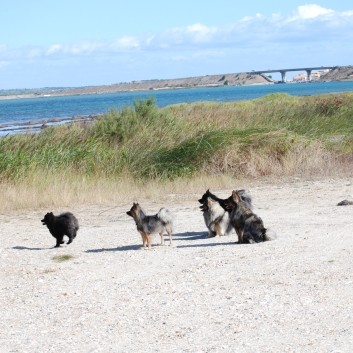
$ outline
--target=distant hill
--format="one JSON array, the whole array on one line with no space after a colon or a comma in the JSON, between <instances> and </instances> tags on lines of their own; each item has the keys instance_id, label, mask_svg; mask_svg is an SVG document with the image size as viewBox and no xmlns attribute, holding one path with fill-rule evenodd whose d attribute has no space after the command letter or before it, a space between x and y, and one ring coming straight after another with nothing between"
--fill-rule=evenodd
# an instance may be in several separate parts
<instances>
[{"instance_id":1,"label":"distant hill","mask_svg":"<svg viewBox=\"0 0 353 353\"><path fill-rule=\"evenodd\" d=\"M72 95L95 94L112 93L116 92L133 91L158 90L169 89L204 87L231 86L237 86L255 84L261 84L272 83L271 79L263 75L253 75L245 73L235 73L229 74L210 75L175 79L145 80L119 83L110 85L91 86L72 88L50 88L32 89L10 90L0 90L0 99L21 98L27 98L45 96L57 96Z\"/></svg>"},{"instance_id":2,"label":"distant hill","mask_svg":"<svg viewBox=\"0 0 353 353\"><path fill-rule=\"evenodd\" d=\"M320 77L319 81L327 82L330 81L344 81L353 80L353 66L338 66L328 72Z\"/></svg>"},{"instance_id":3,"label":"distant hill","mask_svg":"<svg viewBox=\"0 0 353 353\"><path fill-rule=\"evenodd\" d=\"M165 79L145 80L120 83L109 85L78 87L55 87L35 89L7 90L0 90L0 99L31 98L35 97L56 96L78 95L89 94L97 94L121 92L136 91L156 90L185 88L208 87L231 86L237 86L257 84L266 84L273 83L272 79L265 75L250 74L245 72L238 73L211 75L172 79ZM321 77L319 81L336 81L353 80L353 66L338 66Z\"/></svg>"},{"instance_id":4,"label":"distant hill","mask_svg":"<svg viewBox=\"0 0 353 353\"><path fill-rule=\"evenodd\" d=\"M210 75L175 79L145 80L120 83L109 85L73 88L58 90L51 93L56 94L64 95L71 94L81 94L108 93L128 91L155 90L202 87L232 86L236 86L254 84L263 84L271 82L271 80L261 75L252 75L245 73L235 73L229 74Z\"/></svg>"}]
</instances>

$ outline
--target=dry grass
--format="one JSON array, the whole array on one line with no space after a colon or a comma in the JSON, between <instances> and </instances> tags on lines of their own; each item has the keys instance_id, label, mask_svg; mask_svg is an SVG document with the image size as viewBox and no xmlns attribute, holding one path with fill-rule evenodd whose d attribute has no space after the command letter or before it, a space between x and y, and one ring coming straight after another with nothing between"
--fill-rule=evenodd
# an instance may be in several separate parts
<instances>
[{"instance_id":1,"label":"dry grass","mask_svg":"<svg viewBox=\"0 0 353 353\"><path fill-rule=\"evenodd\" d=\"M30 180L20 181L13 184L6 182L0 183L0 212L15 210L57 208L72 208L82 205L98 205L106 207L128 203L142 199L149 199L153 200L158 199L162 200L167 198L171 195L179 195L186 193L199 192L209 186L220 188L234 184L234 177L225 175L219 176L196 176L191 179L180 179L172 181L158 180L142 182L138 182L130 177L110 179L106 178L89 178L77 176L51 175L50 176L45 173L35 173Z\"/></svg>"},{"instance_id":2,"label":"dry grass","mask_svg":"<svg viewBox=\"0 0 353 353\"><path fill-rule=\"evenodd\" d=\"M318 142L314 142L310 144L304 142L297 143L286 152L285 155L272 154L264 148L263 154L259 154L257 149L251 148L244 150L237 146L233 146L229 149L220 151L214 155L211 161L205 168L208 172L213 174L228 173L237 169L240 175L247 179L256 179L264 177L287 177L295 175L310 176L315 175L322 176L349 175L352 171L352 158L330 151L326 149Z\"/></svg>"},{"instance_id":3,"label":"dry grass","mask_svg":"<svg viewBox=\"0 0 353 353\"><path fill-rule=\"evenodd\" d=\"M281 163L274 158L270 160L261 159L256 153L249 152L249 162L242 166L245 177L241 176L237 177L232 173L227 173L227 166L236 160L236 154L224 156L212 165L213 172L196 175L190 178L183 178L170 181L166 180L151 180L143 182L138 182L130 177L116 179L102 178L95 179L76 176L50 176L38 173L29 180L24 181L13 184L5 182L0 183L0 213L16 210L37 209L73 208L84 205L95 205L106 207L124 204L143 199L162 202L174 197L182 200L186 195L195 194L195 198L208 188L215 189L222 189L249 188L253 185L263 183L284 181L294 176L305 178L328 177L343 177L352 175L352 160L340 159L319 148L313 148L310 152L305 148L292 150ZM218 165L217 172L213 169Z\"/></svg>"}]
</instances>

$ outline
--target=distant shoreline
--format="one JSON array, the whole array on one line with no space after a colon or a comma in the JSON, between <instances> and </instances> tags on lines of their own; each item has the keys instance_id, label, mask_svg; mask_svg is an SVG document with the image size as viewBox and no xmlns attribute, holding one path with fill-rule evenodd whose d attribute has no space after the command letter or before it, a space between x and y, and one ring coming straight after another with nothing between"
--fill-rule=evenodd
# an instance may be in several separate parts
<instances>
[{"instance_id":1,"label":"distant shoreline","mask_svg":"<svg viewBox=\"0 0 353 353\"><path fill-rule=\"evenodd\" d=\"M244 72L237 73L210 75L191 77L172 79L158 79L124 82L108 85L77 87L51 88L28 89L20 90L0 90L0 100L28 99L67 96L73 96L116 93L149 91L182 89L233 86L242 86L271 84L278 83L271 78L263 74L254 74ZM326 74L320 77L319 82L353 80L353 66L342 66L331 70Z\"/></svg>"},{"instance_id":2,"label":"distant shoreline","mask_svg":"<svg viewBox=\"0 0 353 353\"><path fill-rule=\"evenodd\" d=\"M254 99L262 95L281 92L296 95L313 95L346 92L353 92L352 80L339 80L341 81L325 82L297 83L280 85L274 84L252 83L251 85L194 87L177 87L138 91L119 91L115 92L71 91L65 94L41 95L27 94L28 100L35 97L41 98L26 102L20 99L24 95L19 95L10 102L9 98L7 104L5 100L1 101L0 137L15 134L30 132L37 132L49 126L75 122L88 123L100 118L112 107L120 108L133 103L137 99L143 99L152 95L161 107L173 104L208 100L215 101L234 101Z\"/></svg>"},{"instance_id":3,"label":"distant shoreline","mask_svg":"<svg viewBox=\"0 0 353 353\"><path fill-rule=\"evenodd\" d=\"M223 85L203 85L201 86L195 86L191 87L187 86L169 87L164 87L149 89L144 89L114 90L91 91L91 89L87 90L79 88L73 88L69 90L64 93L40 94L34 94L12 95L8 95L0 96L0 100L30 99L40 98L61 97L73 96L92 95L106 94L121 93L144 92L158 91L169 90L192 89L199 88L212 88L223 87ZM275 84L267 82L268 83L255 83L239 85L237 86L249 86L260 85ZM86 92L74 92L77 90L82 90ZM236 85L228 85L231 87ZM103 87L102 85L97 87Z\"/></svg>"},{"instance_id":4,"label":"distant shoreline","mask_svg":"<svg viewBox=\"0 0 353 353\"><path fill-rule=\"evenodd\" d=\"M0 100L23 99L44 98L49 97L68 96L98 94L105 94L114 93L165 90L214 87L237 86L260 84L271 84L275 82L261 75L252 75L245 73L237 73L235 74L228 74L212 75L175 79L148 80L127 82L109 85L92 86L71 88L54 88L28 89L24 93L0 95ZM15 90L8 90L10 92Z\"/></svg>"}]
</instances>

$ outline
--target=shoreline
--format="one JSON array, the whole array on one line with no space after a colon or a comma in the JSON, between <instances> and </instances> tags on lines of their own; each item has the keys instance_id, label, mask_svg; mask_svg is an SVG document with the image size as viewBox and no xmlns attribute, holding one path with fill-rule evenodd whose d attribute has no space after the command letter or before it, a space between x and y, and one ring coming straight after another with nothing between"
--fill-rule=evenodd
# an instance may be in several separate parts
<instances>
[{"instance_id":1,"label":"shoreline","mask_svg":"<svg viewBox=\"0 0 353 353\"><path fill-rule=\"evenodd\" d=\"M91 114L89 115L81 115L72 117L54 118L50 118L42 120L38 119L24 122L20 122L0 123L0 138L11 135L22 133L35 133L40 131L45 128L52 126L64 124L80 123L89 122L96 120L103 116L105 114Z\"/></svg>"},{"instance_id":2,"label":"shoreline","mask_svg":"<svg viewBox=\"0 0 353 353\"><path fill-rule=\"evenodd\" d=\"M102 85L79 87L55 88L47 88L29 89L27 93L19 94L0 95L0 100L17 99L25 99L80 95L99 94L142 91L165 90L214 87L251 85L256 84L273 84L272 80L261 75L252 75L245 73L235 73L231 74L223 74L171 79L145 80L140 81L124 82L108 85Z\"/></svg>"},{"instance_id":3,"label":"shoreline","mask_svg":"<svg viewBox=\"0 0 353 353\"><path fill-rule=\"evenodd\" d=\"M115 83L106 85L97 85L77 87L62 87L58 88L50 87L45 88L17 89L0 90L0 100L27 99L66 96L127 92L158 90L166 90L211 87L234 86L242 86L262 84L273 84L279 82L264 74L252 74L248 72L242 72L238 73L216 74L200 76L169 79L154 79ZM323 75L317 80L309 82L353 81L353 66L338 66ZM296 82L287 82L291 84ZM8 94L5 92L13 92Z\"/></svg>"},{"instance_id":4,"label":"shoreline","mask_svg":"<svg viewBox=\"0 0 353 353\"><path fill-rule=\"evenodd\" d=\"M74 88L66 93L37 94L9 95L4 96L0 96L0 100L4 101L8 100L25 99L31 99L40 98L42 99L54 97L65 97L74 96L93 95L108 94L123 93L144 92L170 90L168 91L177 90L187 89L206 88L215 88L224 87L224 85L215 85L211 84L209 85L202 85L190 87L190 86L164 87L159 87L147 89L140 88L132 89L127 89L95 90L83 90L83 92L81 88ZM229 85L229 87L240 86L249 86L262 85L273 84L275 83L255 83L239 85ZM81 92L75 92L79 90Z\"/></svg>"},{"instance_id":5,"label":"shoreline","mask_svg":"<svg viewBox=\"0 0 353 353\"><path fill-rule=\"evenodd\" d=\"M34 99L38 98L42 99L56 97L65 97L91 95L111 94L120 93L146 92L157 91L167 91L187 89L206 88L214 88L225 87L221 84L207 84L209 85L185 86L170 86L166 87L144 88L133 88L129 89L119 88L113 88L103 89L107 86L95 86L88 88L75 88L65 89L65 91L60 93L44 93L40 94L36 93L5 95L0 95L0 101L23 99ZM229 87L252 86L271 85L276 84L280 84L283 82L262 82L238 84L232 84L226 85ZM304 82L300 81L296 82L291 81L282 84L293 84L314 83L337 82L344 82L353 81L353 77L352 79L345 79L325 81L316 81Z\"/></svg>"},{"instance_id":6,"label":"shoreline","mask_svg":"<svg viewBox=\"0 0 353 353\"><path fill-rule=\"evenodd\" d=\"M48 98L57 98L58 103L62 99L64 100L74 96L83 98L75 98L79 100L91 99L99 101L110 101L111 106L122 106L124 100L132 102L139 94L133 92L142 92L142 95L155 93L158 97L158 92L167 91L171 93L162 94L163 97L170 96L178 96L177 90L192 91L193 88L198 89L209 89L209 93L202 98L207 100L214 95L219 97L214 101L221 101L222 97L216 92L223 91L227 91L228 86L231 91L237 91L243 87L254 87L255 91L259 90L268 92L266 94L276 91L276 84L251 82L253 83L246 85L227 85L227 88L223 85L208 85L192 87L185 87L179 86L148 89L120 90L115 89L107 90L100 87L101 91L93 90L93 86L89 90L75 89L50 95L42 93L42 95L34 94L7 96L6 100L14 102L7 105L4 98L0 96L0 103L3 102L3 111L4 117L1 118L0 125L0 137L16 134L29 133L35 133L48 126L78 122L86 122L94 120L104 115L106 106L102 105L101 109L70 109L66 110L59 104L55 110L51 111L52 114L41 114L41 110L30 115L34 117L26 116L26 111L23 111L21 116L17 117L17 110L23 104L33 104L46 107L51 101L42 101L42 99ZM338 89L322 91L320 87L328 82L315 81L305 86L316 85L310 94L339 94L347 91ZM243 98L239 98L236 92L236 100L257 98L257 96L250 96L245 94ZM24 101L17 103L17 101L25 97L29 100L35 98L42 98L28 103ZM287 92L287 86L302 86L304 83L288 83L283 91ZM176 99L167 104L178 104L184 100ZM332 83L348 83L349 79L331 82ZM296 87L291 94L298 95L298 89ZM202 95L202 90L196 92ZM350 92L353 88L349 85ZM244 91L249 92L249 90L244 88ZM125 94L119 97L119 93ZM278 90L282 93L282 88ZM7 120L7 116L12 117ZM300 87L299 92L303 91ZM123 97L129 97L127 100ZM189 94L187 91L184 95ZM196 101L200 101L199 97Z\"/></svg>"}]
</instances>

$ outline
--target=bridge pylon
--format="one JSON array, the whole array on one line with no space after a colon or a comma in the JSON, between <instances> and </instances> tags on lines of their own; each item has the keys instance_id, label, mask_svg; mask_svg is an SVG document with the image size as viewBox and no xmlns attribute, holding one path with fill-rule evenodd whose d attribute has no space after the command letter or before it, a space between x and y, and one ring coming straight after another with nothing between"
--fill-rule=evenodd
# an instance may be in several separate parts
<instances>
[{"instance_id":1,"label":"bridge pylon","mask_svg":"<svg viewBox=\"0 0 353 353\"><path fill-rule=\"evenodd\" d=\"M280 71L281 75L282 81L284 84L286 81L286 71L282 70Z\"/></svg>"}]
</instances>

